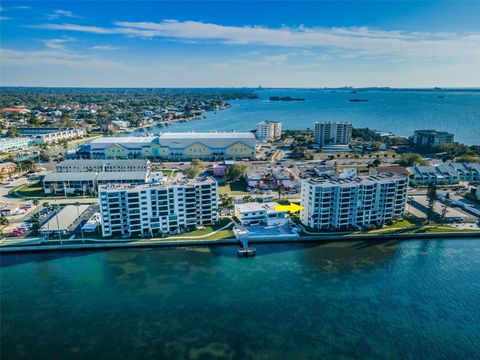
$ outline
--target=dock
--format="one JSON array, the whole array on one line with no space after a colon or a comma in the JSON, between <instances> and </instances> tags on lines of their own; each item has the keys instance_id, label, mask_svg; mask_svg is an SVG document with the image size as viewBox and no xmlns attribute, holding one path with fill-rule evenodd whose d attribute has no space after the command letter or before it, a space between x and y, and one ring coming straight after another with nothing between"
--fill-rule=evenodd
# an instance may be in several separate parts
<instances>
[{"instance_id":1,"label":"dock","mask_svg":"<svg viewBox=\"0 0 480 360\"><path fill-rule=\"evenodd\" d=\"M252 257L256 255L256 250L254 247L250 247L248 243L249 240L248 235L248 230L242 226L238 226L236 231L235 234L240 243L240 247L237 251L237 255L240 257Z\"/></svg>"}]
</instances>

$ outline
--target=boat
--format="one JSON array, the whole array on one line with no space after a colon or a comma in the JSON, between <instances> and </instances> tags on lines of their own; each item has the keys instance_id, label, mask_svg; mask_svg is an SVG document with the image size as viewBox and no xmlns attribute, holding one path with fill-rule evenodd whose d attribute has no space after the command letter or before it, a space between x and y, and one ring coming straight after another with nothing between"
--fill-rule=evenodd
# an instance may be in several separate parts
<instances>
[{"instance_id":1,"label":"boat","mask_svg":"<svg viewBox=\"0 0 480 360\"><path fill-rule=\"evenodd\" d=\"M369 100L365 99L349 99L350 102L366 102Z\"/></svg>"}]
</instances>

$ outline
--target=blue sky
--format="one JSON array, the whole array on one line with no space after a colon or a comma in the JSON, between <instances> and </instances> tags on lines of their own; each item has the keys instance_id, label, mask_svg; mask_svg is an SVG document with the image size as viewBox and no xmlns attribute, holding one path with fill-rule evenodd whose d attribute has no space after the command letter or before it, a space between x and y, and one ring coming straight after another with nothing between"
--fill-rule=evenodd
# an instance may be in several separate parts
<instances>
[{"instance_id":1,"label":"blue sky","mask_svg":"<svg viewBox=\"0 0 480 360\"><path fill-rule=\"evenodd\" d=\"M46 86L230 87L250 86L281 87L368 86L416 87L480 87L480 1L378 1L366 2L353 0L344 2L328 1L303 2L241 1L192 2L140 1L2 1L0 10L1 32L1 85Z\"/></svg>"}]
</instances>

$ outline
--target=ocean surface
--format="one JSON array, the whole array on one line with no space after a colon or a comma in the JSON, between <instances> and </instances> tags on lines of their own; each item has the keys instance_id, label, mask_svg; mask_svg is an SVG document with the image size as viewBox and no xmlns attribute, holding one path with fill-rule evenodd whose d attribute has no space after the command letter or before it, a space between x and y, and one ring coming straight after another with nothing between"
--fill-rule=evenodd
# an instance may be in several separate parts
<instances>
[{"instance_id":1,"label":"ocean surface","mask_svg":"<svg viewBox=\"0 0 480 360\"><path fill-rule=\"evenodd\" d=\"M480 359L480 238L379 243L371 242L353 242L322 244L259 245L256 258L237 258L235 246L205 247L178 249L150 249L1 255L1 359L280 359L460 359L471 360Z\"/></svg>"},{"instance_id":2,"label":"ocean surface","mask_svg":"<svg viewBox=\"0 0 480 360\"><path fill-rule=\"evenodd\" d=\"M164 131L225 131L229 130L248 131L256 128L256 123L263 120L283 121L284 129L313 129L315 121L347 121L352 123L354 127L362 128L366 127L382 131L388 131L400 136L409 136L417 129L433 129L453 132L457 141L468 144L480 144L480 91L381 91L377 90L359 91L353 94L348 90L337 90L333 92L329 90L277 90L256 91L260 98L255 100L230 101L232 107L226 110L206 113L207 118L149 130L149 132L158 133ZM288 96L305 98L305 101L269 101L269 96ZM350 102L349 99L369 100L365 102Z\"/></svg>"}]
</instances>

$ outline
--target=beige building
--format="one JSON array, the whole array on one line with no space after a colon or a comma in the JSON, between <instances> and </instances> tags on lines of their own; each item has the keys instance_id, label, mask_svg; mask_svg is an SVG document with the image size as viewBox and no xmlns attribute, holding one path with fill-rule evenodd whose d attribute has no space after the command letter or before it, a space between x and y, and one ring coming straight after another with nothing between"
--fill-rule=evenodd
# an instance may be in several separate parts
<instances>
[{"instance_id":1,"label":"beige building","mask_svg":"<svg viewBox=\"0 0 480 360\"><path fill-rule=\"evenodd\" d=\"M282 128L282 124L281 122L269 121L262 121L257 124L257 128L256 135L257 139L262 140L272 140L279 139L281 136Z\"/></svg>"},{"instance_id":2,"label":"beige building","mask_svg":"<svg viewBox=\"0 0 480 360\"><path fill-rule=\"evenodd\" d=\"M348 145L350 141L352 134L352 124L347 122L316 122L315 124L314 135L315 141L318 145L322 146L327 145Z\"/></svg>"}]
</instances>

